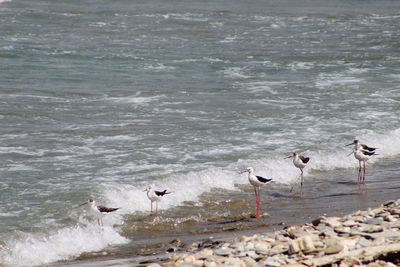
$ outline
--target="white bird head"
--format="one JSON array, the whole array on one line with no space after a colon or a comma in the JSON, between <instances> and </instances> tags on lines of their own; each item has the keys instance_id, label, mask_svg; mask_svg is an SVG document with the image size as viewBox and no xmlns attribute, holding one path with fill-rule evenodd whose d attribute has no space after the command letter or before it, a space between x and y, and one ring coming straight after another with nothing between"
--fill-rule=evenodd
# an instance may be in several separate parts
<instances>
[{"instance_id":1,"label":"white bird head","mask_svg":"<svg viewBox=\"0 0 400 267\"><path fill-rule=\"evenodd\" d=\"M285 159L292 158L296 157L297 155L298 154L294 152L293 154L287 157L285 157Z\"/></svg>"},{"instance_id":2,"label":"white bird head","mask_svg":"<svg viewBox=\"0 0 400 267\"><path fill-rule=\"evenodd\" d=\"M152 185L147 185L143 191L144 192L150 192L152 189Z\"/></svg>"},{"instance_id":3,"label":"white bird head","mask_svg":"<svg viewBox=\"0 0 400 267\"><path fill-rule=\"evenodd\" d=\"M77 208L87 204L94 205L95 205L95 198L92 196L90 196L88 200L84 203L83 203L78 206L77 207Z\"/></svg>"},{"instance_id":4,"label":"white bird head","mask_svg":"<svg viewBox=\"0 0 400 267\"><path fill-rule=\"evenodd\" d=\"M358 146L359 142L360 141L356 139L351 143L344 146L347 146L354 145Z\"/></svg>"},{"instance_id":5,"label":"white bird head","mask_svg":"<svg viewBox=\"0 0 400 267\"><path fill-rule=\"evenodd\" d=\"M251 167L247 167L246 169L240 172L240 174L247 172L249 173L253 173L254 169Z\"/></svg>"}]
</instances>

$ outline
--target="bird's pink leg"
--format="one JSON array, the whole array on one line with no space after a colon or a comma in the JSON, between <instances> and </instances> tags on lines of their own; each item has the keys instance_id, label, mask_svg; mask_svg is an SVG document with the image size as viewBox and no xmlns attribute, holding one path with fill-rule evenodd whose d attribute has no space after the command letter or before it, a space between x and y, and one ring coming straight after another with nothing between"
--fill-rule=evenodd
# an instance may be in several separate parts
<instances>
[{"instance_id":1,"label":"bird's pink leg","mask_svg":"<svg viewBox=\"0 0 400 267\"><path fill-rule=\"evenodd\" d=\"M300 197L302 196L302 191L304 179L303 174L303 169L301 169L301 184Z\"/></svg>"},{"instance_id":2,"label":"bird's pink leg","mask_svg":"<svg viewBox=\"0 0 400 267\"><path fill-rule=\"evenodd\" d=\"M254 187L255 196L256 208L256 218L258 218L258 198L257 189L258 188Z\"/></svg>"},{"instance_id":3,"label":"bird's pink leg","mask_svg":"<svg viewBox=\"0 0 400 267\"><path fill-rule=\"evenodd\" d=\"M359 185L361 183L361 179L362 173L361 175L362 169L362 164L360 160L359 163L359 168L358 181Z\"/></svg>"},{"instance_id":4,"label":"bird's pink leg","mask_svg":"<svg viewBox=\"0 0 400 267\"><path fill-rule=\"evenodd\" d=\"M151 208L150 217L152 217L153 213L153 201L151 201Z\"/></svg>"},{"instance_id":5,"label":"bird's pink leg","mask_svg":"<svg viewBox=\"0 0 400 267\"><path fill-rule=\"evenodd\" d=\"M365 183L366 168L366 163L364 160L363 165L363 183Z\"/></svg>"},{"instance_id":6,"label":"bird's pink leg","mask_svg":"<svg viewBox=\"0 0 400 267\"><path fill-rule=\"evenodd\" d=\"M268 207L269 203L268 198L266 193L266 209L270 208Z\"/></svg>"},{"instance_id":7,"label":"bird's pink leg","mask_svg":"<svg viewBox=\"0 0 400 267\"><path fill-rule=\"evenodd\" d=\"M158 217L158 202L156 202L156 221L157 223L159 218Z\"/></svg>"},{"instance_id":8,"label":"bird's pink leg","mask_svg":"<svg viewBox=\"0 0 400 267\"><path fill-rule=\"evenodd\" d=\"M257 188L257 198L256 196L257 200L257 207L256 218L259 219L260 215L260 190L261 189Z\"/></svg>"},{"instance_id":9,"label":"bird's pink leg","mask_svg":"<svg viewBox=\"0 0 400 267\"><path fill-rule=\"evenodd\" d=\"M256 215L257 213L257 191L255 186L254 189L255 195L256 209Z\"/></svg>"}]
</instances>

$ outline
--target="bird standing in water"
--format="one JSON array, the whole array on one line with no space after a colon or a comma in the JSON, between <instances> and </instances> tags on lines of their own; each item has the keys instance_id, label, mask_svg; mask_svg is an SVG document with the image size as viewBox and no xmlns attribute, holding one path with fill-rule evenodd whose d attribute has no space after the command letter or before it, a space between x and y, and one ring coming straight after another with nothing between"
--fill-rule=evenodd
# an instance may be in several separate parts
<instances>
[{"instance_id":1,"label":"bird standing in water","mask_svg":"<svg viewBox=\"0 0 400 267\"><path fill-rule=\"evenodd\" d=\"M256 176L254 173L254 169L252 167L248 167L247 169L239 173L243 173L248 172L248 179L250 183L254 188L255 193L256 197L256 218L259 219L260 215L260 187L267 184L273 180L271 179L265 178L260 176Z\"/></svg>"},{"instance_id":2,"label":"bird standing in water","mask_svg":"<svg viewBox=\"0 0 400 267\"><path fill-rule=\"evenodd\" d=\"M94 197L91 196L88 200L88 201L78 206L79 207L88 204L90 205L91 209L94 213L97 218L97 222L99 226L103 226L103 224L102 217L106 214L113 212L119 209L120 208L109 208L101 205L97 205L95 200Z\"/></svg>"},{"instance_id":3,"label":"bird standing in water","mask_svg":"<svg viewBox=\"0 0 400 267\"><path fill-rule=\"evenodd\" d=\"M167 192L167 190L159 191L154 190L152 186L150 185L149 185L145 188L144 192L147 192L147 196L148 198L151 202L151 210L150 215L152 218L153 212L153 202L156 202L156 216L155 218L157 222L158 220L158 202L161 201L162 197L166 195L166 194L170 194L172 192Z\"/></svg>"},{"instance_id":4,"label":"bird standing in water","mask_svg":"<svg viewBox=\"0 0 400 267\"><path fill-rule=\"evenodd\" d=\"M306 157L302 155L296 154L298 153L292 153L294 154L285 158L293 158L293 163L295 166L295 167L299 168L301 172L300 177L300 182L301 186L300 195L302 195L302 190L304 179L303 174L303 170L305 166L306 166L310 159L309 157ZM293 191L294 185L293 185L290 191L291 192Z\"/></svg>"},{"instance_id":5,"label":"bird standing in water","mask_svg":"<svg viewBox=\"0 0 400 267\"><path fill-rule=\"evenodd\" d=\"M354 149L353 150L348 156L349 156L354 153L354 157L359 161L359 163L358 184L365 183L366 167L366 161L367 161L372 157L378 155L375 151L377 148L370 147L364 144L362 144L359 140L355 140L351 143L344 146L347 146L354 145Z\"/></svg>"}]
</instances>

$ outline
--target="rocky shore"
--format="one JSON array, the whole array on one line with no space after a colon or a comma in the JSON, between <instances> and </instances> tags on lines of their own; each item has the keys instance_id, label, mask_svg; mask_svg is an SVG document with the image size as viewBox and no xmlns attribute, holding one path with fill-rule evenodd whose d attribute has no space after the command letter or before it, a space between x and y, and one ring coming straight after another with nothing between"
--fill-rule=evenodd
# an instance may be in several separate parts
<instances>
[{"instance_id":1,"label":"rocky shore","mask_svg":"<svg viewBox=\"0 0 400 267\"><path fill-rule=\"evenodd\" d=\"M342 267L359 265L374 266L393 266L400 265L400 199L396 201L389 201L376 208L370 208L365 211L358 211L352 214L341 217L320 217L307 224L290 226L274 233L258 234L251 236L244 236L227 241L211 240L193 244L182 253L173 253L169 261L149 264L150 267L161 266L169 267L176 266L204 266L208 267L217 266L299 266L329 266L333 265Z\"/></svg>"}]
</instances>

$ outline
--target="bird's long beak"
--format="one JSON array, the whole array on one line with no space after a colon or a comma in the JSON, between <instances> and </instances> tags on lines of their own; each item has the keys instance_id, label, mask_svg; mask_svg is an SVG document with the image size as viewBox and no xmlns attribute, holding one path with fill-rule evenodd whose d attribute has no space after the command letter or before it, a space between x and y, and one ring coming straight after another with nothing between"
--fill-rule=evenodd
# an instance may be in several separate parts
<instances>
[{"instance_id":1,"label":"bird's long beak","mask_svg":"<svg viewBox=\"0 0 400 267\"><path fill-rule=\"evenodd\" d=\"M283 158L286 159L294 157L292 156L291 154L290 156Z\"/></svg>"},{"instance_id":2,"label":"bird's long beak","mask_svg":"<svg viewBox=\"0 0 400 267\"><path fill-rule=\"evenodd\" d=\"M81 207L82 206L87 204L87 202L83 203L76 207L77 208Z\"/></svg>"},{"instance_id":3,"label":"bird's long beak","mask_svg":"<svg viewBox=\"0 0 400 267\"><path fill-rule=\"evenodd\" d=\"M239 175L240 174L247 172L247 170L242 170L244 171L239 171Z\"/></svg>"},{"instance_id":4,"label":"bird's long beak","mask_svg":"<svg viewBox=\"0 0 400 267\"><path fill-rule=\"evenodd\" d=\"M354 142L346 145L344 146L346 147L352 145L354 145Z\"/></svg>"}]
</instances>

